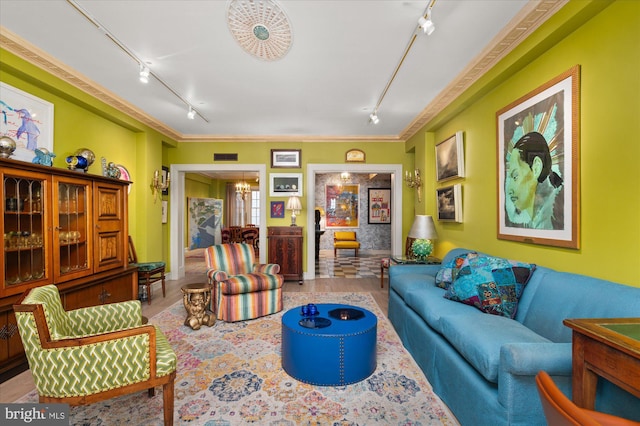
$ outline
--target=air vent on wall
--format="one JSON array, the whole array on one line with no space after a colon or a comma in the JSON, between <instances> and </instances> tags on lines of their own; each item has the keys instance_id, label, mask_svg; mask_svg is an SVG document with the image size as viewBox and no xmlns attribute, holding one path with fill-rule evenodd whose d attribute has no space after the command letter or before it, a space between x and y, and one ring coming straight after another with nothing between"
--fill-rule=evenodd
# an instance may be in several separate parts
<instances>
[{"instance_id":1,"label":"air vent on wall","mask_svg":"<svg viewBox=\"0 0 640 426\"><path fill-rule=\"evenodd\" d=\"M238 154L236 153L214 153L213 161L238 161Z\"/></svg>"}]
</instances>

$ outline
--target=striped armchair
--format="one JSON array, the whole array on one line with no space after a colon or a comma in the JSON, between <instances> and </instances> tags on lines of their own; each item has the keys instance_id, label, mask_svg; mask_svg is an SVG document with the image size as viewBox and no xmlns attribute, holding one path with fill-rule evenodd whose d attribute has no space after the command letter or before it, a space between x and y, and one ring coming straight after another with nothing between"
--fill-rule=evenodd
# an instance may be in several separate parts
<instances>
[{"instance_id":1,"label":"striped armchair","mask_svg":"<svg viewBox=\"0 0 640 426\"><path fill-rule=\"evenodd\" d=\"M138 391L148 390L149 396L154 396L154 386L163 386L164 420L165 425L173 425L174 386L177 358L163 333L153 325L142 325L141 305L139 301L116 303L67 311L63 308L58 290L54 284L29 289L14 305L18 328L41 403L66 403L72 405L83 405Z\"/></svg>"},{"instance_id":2,"label":"striped armchair","mask_svg":"<svg viewBox=\"0 0 640 426\"><path fill-rule=\"evenodd\" d=\"M255 255L253 247L248 244L221 244L208 247L205 251L205 259L208 267L207 276L213 290L212 305L212 310L216 315L217 319L231 322L252 319L278 312L283 309L282 294L283 276L279 274L280 264L255 264Z\"/></svg>"}]
</instances>

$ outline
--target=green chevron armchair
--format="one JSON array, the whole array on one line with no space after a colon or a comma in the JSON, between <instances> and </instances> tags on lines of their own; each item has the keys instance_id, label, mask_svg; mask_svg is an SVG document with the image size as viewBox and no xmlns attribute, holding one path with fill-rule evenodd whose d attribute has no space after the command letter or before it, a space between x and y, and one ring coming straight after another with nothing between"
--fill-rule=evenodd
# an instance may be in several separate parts
<instances>
[{"instance_id":1,"label":"green chevron armchair","mask_svg":"<svg viewBox=\"0 0 640 426\"><path fill-rule=\"evenodd\" d=\"M65 311L56 285L47 285L27 290L14 306L19 331L41 403L67 403L71 405L84 405L126 394L146 390L153 396L155 386L163 386L164 425L173 425L174 387L177 358L163 333L153 325L142 325L141 304L138 300Z\"/></svg>"}]
</instances>

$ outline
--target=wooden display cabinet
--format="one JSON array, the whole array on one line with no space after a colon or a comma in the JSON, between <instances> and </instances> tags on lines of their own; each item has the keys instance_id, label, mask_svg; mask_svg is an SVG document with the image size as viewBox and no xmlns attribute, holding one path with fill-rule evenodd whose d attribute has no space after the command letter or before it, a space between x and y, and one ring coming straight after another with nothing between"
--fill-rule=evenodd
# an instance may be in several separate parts
<instances>
[{"instance_id":1,"label":"wooden display cabinet","mask_svg":"<svg viewBox=\"0 0 640 426\"><path fill-rule=\"evenodd\" d=\"M15 322L12 305L24 291L34 287L53 283L59 287L65 310L137 298L137 267L129 267L127 255L128 217L127 182L90 174L0 158L0 214L2 218L0 226L4 239L0 255L0 352L0 382L28 367Z\"/></svg>"},{"instance_id":2,"label":"wooden display cabinet","mask_svg":"<svg viewBox=\"0 0 640 426\"><path fill-rule=\"evenodd\" d=\"M283 275L285 280L298 280L299 284L303 284L303 269L302 265L303 247L303 227L295 226L288 226L284 227L268 227L268 263L280 264L280 274Z\"/></svg>"}]
</instances>

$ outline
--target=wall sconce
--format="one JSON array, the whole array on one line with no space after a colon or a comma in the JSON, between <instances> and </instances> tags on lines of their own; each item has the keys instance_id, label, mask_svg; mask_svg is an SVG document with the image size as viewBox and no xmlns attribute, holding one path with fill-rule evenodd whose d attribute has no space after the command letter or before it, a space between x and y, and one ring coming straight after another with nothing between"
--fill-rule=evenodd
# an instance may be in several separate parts
<instances>
[{"instance_id":1,"label":"wall sconce","mask_svg":"<svg viewBox=\"0 0 640 426\"><path fill-rule=\"evenodd\" d=\"M160 177L160 173L159 170L155 170L151 185L150 186L152 194L154 197L154 203L156 203L158 195L161 192L168 189L170 184L170 172L167 172L166 177L166 181L165 179L164 183Z\"/></svg>"},{"instance_id":2,"label":"wall sconce","mask_svg":"<svg viewBox=\"0 0 640 426\"><path fill-rule=\"evenodd\" d=\"M302 209L302 207L300 199L296 196L290 196L287 202L286 209L292 211L291 216L291 225L289 226L297 226L296 223L296 216Z\"/></svg>"},{"instance_id":3,"label":"wall sconce","mask_svg":"<svg viewBox=\"0 0 640 426\"><path fill-rule=\"evenodd\" d=\"M421 188L422 184L419 169L415 169L414 175L407 171L406 170L405 177L405 182L409 188L416 188L418 193L418 201L421 202Z\"/></svg>"},{"instance_id":4,"label":"wall sconce","mask_svg":"<svg viewBox=\"0 0 640 426\"><path fill-rule=\"evenodd\" d=\"M343 183L347 183L348 182L350 178L350 174L347 172L342 172L341 175L341 179Z\"/></svg>"}]
</instances>

